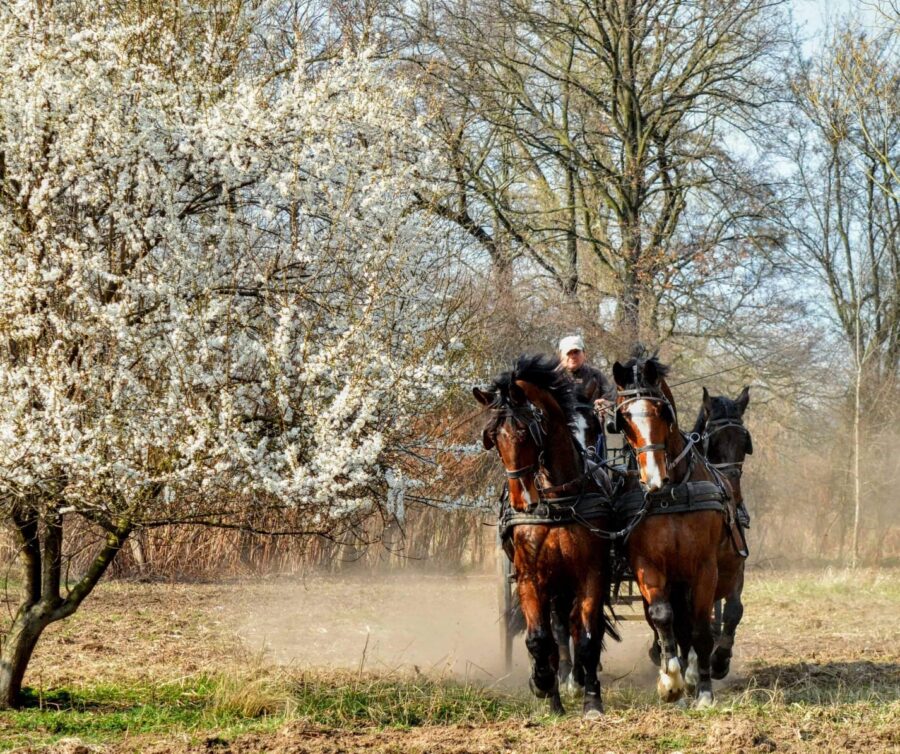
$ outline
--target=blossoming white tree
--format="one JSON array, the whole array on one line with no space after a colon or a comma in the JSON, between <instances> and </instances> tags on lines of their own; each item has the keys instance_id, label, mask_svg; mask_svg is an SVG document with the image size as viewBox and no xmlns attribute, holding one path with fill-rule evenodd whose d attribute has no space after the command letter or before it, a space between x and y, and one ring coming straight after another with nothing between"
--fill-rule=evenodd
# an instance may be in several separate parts
<instances>
[{"instance_id":1,"label":"blossoming white tree","mask_svg":"<svg viewBox=\"0 0 900 754\"><path fill-rule=\"evenodd\" d=\"M447 271L445 230L409 208L435 168L412 109L412 93L390 67L358 56L305 64L299 49L289 49L274 66L249 41L266 33L258 3L252 13L234 5L228 23L208 25L193 5L173 0L148 15L94 17L80 2L38 9L29 2L6 7L0 26L0 479L3 512L16 531L23 574L21 602L0 655L0 706L16 703L34 646L46 626L75 612L134 529L178 520L220 522L249 505L307 509L310 530L323 532L349 514L402 496L403 480L394 463L412 418L439 398L451 374L462 284ZM80 516L104 534L91 566L68 583L64 565L64 525Z\"/></svg>"}]
</instances>

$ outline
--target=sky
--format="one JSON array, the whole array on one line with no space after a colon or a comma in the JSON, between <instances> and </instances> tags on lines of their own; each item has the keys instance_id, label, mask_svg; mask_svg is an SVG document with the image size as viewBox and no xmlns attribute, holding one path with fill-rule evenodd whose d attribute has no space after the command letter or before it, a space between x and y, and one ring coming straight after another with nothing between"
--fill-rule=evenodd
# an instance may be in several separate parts
<instances>
[{"instance_id":1,"label":"sky","mask_svg":"<svg viewBox=\"0 0 900 754\"><path fill-rule=\"evenodd\" d=\"M791 0L794 17L799 26L803 29L806 40L806 48L808 52L821 41L829 20L846 14L854 9L861 19L874 18L874 11L865 7L875 0Z\"/></svg>"}]
</instances>

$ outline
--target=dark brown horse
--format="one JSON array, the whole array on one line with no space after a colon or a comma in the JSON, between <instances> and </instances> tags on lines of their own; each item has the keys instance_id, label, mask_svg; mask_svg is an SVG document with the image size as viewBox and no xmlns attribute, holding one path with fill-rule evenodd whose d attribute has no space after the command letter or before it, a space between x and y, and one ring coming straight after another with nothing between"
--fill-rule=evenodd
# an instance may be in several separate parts
<instances>
[{"instance_id":1,"label":"dark brown horse","mask_svg":"<svg viewBox=\"0 0 900 754\"><path fill-rule=\"evenodd\" d=\"M675 403L666 381L667 368L654 357L637 355L623 365L616 361L612 371L619 391L616 400L617 422L638 460L641 481L646 493L641 507L635 513L639 521L631 533L626 546L631 566L644 600L647 619L659 638L661 654L657 691L664 701L675 701L685 692L685 681L677 647L689 648L688 682L697 689L699 707L713 704L710 663L713 646L711 616L718 578L718 550L725 534L723 501L726 493L702 458L693 438L687 437L679 430Z\"/></svg>"},{"instance_id":2,"label":"dark brown horse","mask_svg":"<svg viewBox=\"0 0 900 754\"><path fill-rule=\"evenodd\" d=\"M591 529L607 529L610 490L605 475L587 466L582 420L578 416L571 382L558 369L558 361L540 356L520 357L513 370L499 376L487 391L474 388L475 398L494 413L482 436L485 449L496 448L509 480L510 514L503 525L509 532L509 542L517 579L517 591L526 626L526 645L532 660L531 688L537 696L549 699L552 711L562 713L558 679L559 651L551 626L551 608L568 618L575 651L575 673L584 686L583 714L592 719L602 712L601 686L596 672L605 635L613 633L605 612L609 602L609 541L595 535Z\"/></svg>"},{"instance_id":3,"label":"dark brown horse","mask_svg":"<svg viewBox=\"0 0 900 754\"><path fill-rule=\"evenodd\" d=\"M744 528L748 522L742 496L741 479L745 457L753 452L751 435L743 423L743 416L749 402L749 386L745 386L736 400L723 396L710 396L707 388L703 387L703 402L692 433L701 437L704 453L711 466L724 476L729 487L732 506L730 535L720 546L718 557L719 580L715 599L725 601L720 629L711 660L712 677L720 680L728 674L737 627L743 616L742 592L744 584L744 569L747 555Z\"/></svg>"}]
</instances>

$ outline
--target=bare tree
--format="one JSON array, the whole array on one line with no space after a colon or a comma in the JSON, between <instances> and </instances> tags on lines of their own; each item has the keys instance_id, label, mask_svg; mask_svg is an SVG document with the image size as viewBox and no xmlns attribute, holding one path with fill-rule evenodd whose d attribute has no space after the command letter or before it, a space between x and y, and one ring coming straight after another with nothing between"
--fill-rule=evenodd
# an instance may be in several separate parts
<instances>
[{"instance_id":1,"label":"bare tree","mask_svg":"<svg viewBox=\"0 0 900 754\"><path fill-rule=\"evenodd\" d=\"M589 307L614 306L620 332L626 340L642 334L655 339L672 331L680 307L662 302L691 294L707 282L727 283L734 268L746 263L752 270L741 278L744 285L759 274L757 249L776 240L777 232L768 221L775 195L752 160L753 135L777 95L770 65L786 28L777 2L762 0L683 2L679 0L554 0L538 3L522 0L422 1L415 19L423 33L415 58L435 79L435 122L453 166L445 193L426 198L434 210L455 221L488 250L495 265L504 267L519 257L530 261L570 297L583 296Z\"/></svg>"},{"instance_id":2,"label":"bare tree","mask_svg":"<svg viewBox=\"0 0 900 754\"><path fill-rule=\"evenodd\" d=\"M841 373L846 379L852 441L849 471L852 493L852 538L849 561L853 567L858 563L863 500L877 498L878 486L894 484L897 470L885 466L878 471L879 480L865 473L863 454L891 424L897 392L897 370L900 357L900 187L896 167L900 162L900 67L897 54L900 37L897 24L868 30L851 21L839 23L828 43L813 60L803 63L793 82L794 108L787 145L796 191L795 210L785 218L795 240L786 250L793 266L807 283L827 293L819 301L820 311L832 321L842 338L849 363Z\"/></svg>"}]
</instances>

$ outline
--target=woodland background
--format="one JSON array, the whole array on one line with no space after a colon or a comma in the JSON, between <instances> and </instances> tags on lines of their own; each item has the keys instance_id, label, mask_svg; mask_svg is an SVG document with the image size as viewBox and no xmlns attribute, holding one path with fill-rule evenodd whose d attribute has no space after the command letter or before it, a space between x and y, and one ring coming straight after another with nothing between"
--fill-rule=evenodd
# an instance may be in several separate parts
<instances>
[{"instance_id":1,"label":"woodland background","mask_svg":"<svg viewBox=\"0 0 900 754\"><path fill-rule=\"evenodd\" d=\"M670 362L684 428L692 425L702 389L733 396L751 384L748 422L756 448L744 475L756 564L890 564L900 554L898 420L900 336L900 12L892 1L851 3L810 36L779 0L330 0L119 0L101 3L2 2L0 18L0 502L7 526L2 558L21 567L23 599L3 653L30 652L43 627L74 612L104 573L179 578L362 565L491 567L496 553L493 507L501 478L495 458L478 451L482 420L470 393L524 352L551 352L560 334L583 333L593 362L605 370L640 340Z\"/></svg>"}]
</instances>

